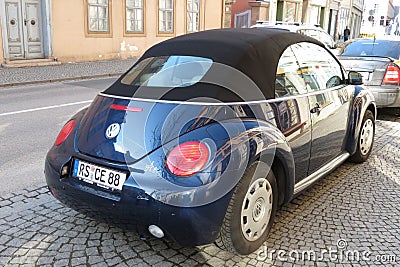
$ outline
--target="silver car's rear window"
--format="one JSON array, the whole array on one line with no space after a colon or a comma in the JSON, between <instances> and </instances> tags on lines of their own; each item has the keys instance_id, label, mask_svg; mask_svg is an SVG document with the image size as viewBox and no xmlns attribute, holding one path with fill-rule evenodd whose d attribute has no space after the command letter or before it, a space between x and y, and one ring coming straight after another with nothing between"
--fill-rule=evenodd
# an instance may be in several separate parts
<instances>
[{"instance_id":1,"label":"silver car's rear window","mask_svg":"<svg viewBox=\"0 0 400 267\"><path fill-rule=\"evenodd\" d=\"M192 56L186 56L174 55L172 56L163 56L146 58L140 62L127 73L121 81L124 84L137 86L158 87L184 87L192 85L200 81L212 65L213 61L211 59Z\"/></svg>"},{"instance_id":2,"label":"silver car's rear window","mask_svg":"<svg viewBox=\"0 0 400 267\"><path fill-rule=\"evenodd\" d=\"M400 59L400 41L381 40L377 39L378 40L368 39L362 39L350 43L345 46L342 51L341 55L346 56L373 56L390 57L396 59Z\"/></svg>"}]
</instances>

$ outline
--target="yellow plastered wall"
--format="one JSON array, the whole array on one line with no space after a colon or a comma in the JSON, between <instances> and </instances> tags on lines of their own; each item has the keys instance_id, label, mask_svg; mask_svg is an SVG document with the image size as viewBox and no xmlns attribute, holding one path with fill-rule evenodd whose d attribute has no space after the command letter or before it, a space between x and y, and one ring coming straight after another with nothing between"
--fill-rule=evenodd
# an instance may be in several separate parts
<instances>
[{"instance_id":1,"label":"yellow plastered wall","mask_svg":"<svg viewBox=\"0 0 400 267\"><path fill-rule=\"evenodd\" d=\"M81 61L136 57L142 55L147 48L159 42L172 37L186 33L186 0L175 0L175 28L174 33L165 35L158 33L158 0L145 0L145 29L143 34L135 35L125 33L124 26L125 17L124 15L125 9L123 0L110 0L110 15L111 13L110 33L106 36L97 36L87 33L85 21L87 21L86 0L53 0L52 5L52 22L53 44L54 57L63 62L74 62ZM223 12L223 0L214 1L201 0L200 25L200 30L216 28L221 28L221 24Z\"/></svg>"}]
</instances>

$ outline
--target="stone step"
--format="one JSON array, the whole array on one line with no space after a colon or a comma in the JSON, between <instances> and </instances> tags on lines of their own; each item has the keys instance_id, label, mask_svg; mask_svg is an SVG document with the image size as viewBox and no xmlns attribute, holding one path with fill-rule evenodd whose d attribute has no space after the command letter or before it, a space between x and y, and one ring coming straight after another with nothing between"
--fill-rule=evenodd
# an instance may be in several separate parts
<instances>
[{"instance_id":1,"label":"stone step","mask_svg":"<svg viewBox=\"0 0 400 267\"><path fill-rule=\"evenodd\" d=\"M45 59L39 59L19 60L6 60L5 63L2 63L1 66L7 68L18 68L25 67L44 66L54 65L58 65L62 64L54 58L47 58Z\"/></svg>"}]
</instances>

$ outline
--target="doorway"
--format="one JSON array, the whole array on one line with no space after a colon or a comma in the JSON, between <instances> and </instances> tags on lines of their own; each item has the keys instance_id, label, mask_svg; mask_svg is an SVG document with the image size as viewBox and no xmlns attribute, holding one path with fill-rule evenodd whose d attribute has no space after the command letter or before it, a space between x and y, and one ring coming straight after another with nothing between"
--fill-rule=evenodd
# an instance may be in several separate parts
<instances>
[{"instance_id":1,"label":"doorway","mask_svg":"<svg viewBox=\"0 0 400 267\"><path fill-rule=\"evenodd\" d=\"M6 37L4 49L6 58L10 60L29 59L44 58L43 39L43 26L41 0L4 0L4 5L3 34L3 38Z\"/></svg>"}]
</instances>

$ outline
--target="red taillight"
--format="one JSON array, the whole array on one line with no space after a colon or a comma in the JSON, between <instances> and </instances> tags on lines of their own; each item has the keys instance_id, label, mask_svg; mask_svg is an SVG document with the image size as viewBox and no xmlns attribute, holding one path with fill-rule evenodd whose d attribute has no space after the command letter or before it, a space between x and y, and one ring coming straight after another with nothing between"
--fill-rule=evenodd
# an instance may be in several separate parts
<instances>
[{"instance_id":1,"label":"red taillight","mask_svg":"<svg viewBox=\"0 0 400 267\"><path fill-rule=\"evenodd\" d=\"M399 84L400 82L400 70L398 66L393 64L389 64L387 68L383 79L382 84Z\"/></svg>"},{"instance_id":2,"label":"red taillight","mask_svg":"<svg viewBox=\"0 0 400 267\"><path fill-rule=\"evenodd\" d=\"M190 176L200 171L206 164L208 160L209 156L209 151L208 147L204 144L200 142L196 141L191 141L179 145L170 151L167 157L166 161L166 165L169 171L175 175L185 177Z\"/></svg>"},{"instance_id":3,"label":"red taillight","mask_svg":"<svg viewBox=\"0 0 400 267\"><path fill-rule=\"evenodd\" d=\"M64 142L70 134L71 133L73 129L75 124L74 120L70 120L72 121L67 122L61 130L56 139L55 145L58 146Z\"/></svg>"}]
</instances>

